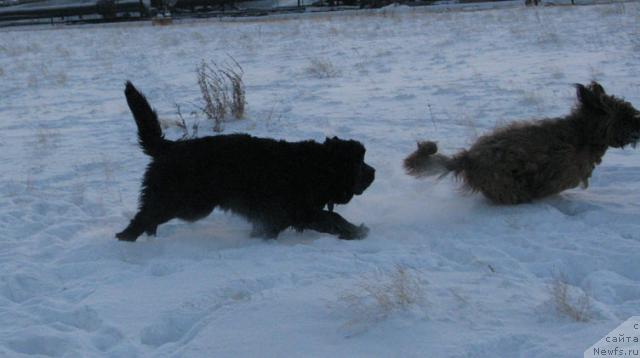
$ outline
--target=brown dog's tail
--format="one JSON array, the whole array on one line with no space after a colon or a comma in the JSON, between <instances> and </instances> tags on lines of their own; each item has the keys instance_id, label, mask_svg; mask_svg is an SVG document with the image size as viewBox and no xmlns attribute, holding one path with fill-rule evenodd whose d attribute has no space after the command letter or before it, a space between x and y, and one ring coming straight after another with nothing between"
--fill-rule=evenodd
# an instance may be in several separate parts
<instances>
[{"instance_id":1,"label":"brown dog's tail","mask_svg":"<svg viewBox=\"0 0 640 358\"><path fill-rule=\"evenodd\" d=\"M130 81L126 82L125 94L128 105L132 113L138 128L138 141L144 153L152 157L157 156L161 153L167 141L164 139L158 118L156 113L151 107L143 94L136 89Z\"/></svg>"},{"instance_id":2,"label":"brown dog's tail","mask_svg":"<svg viewBox=\"0 0 640 358\"><path fill-rule=\"evenodd\" d=\"M419 177L438 175L442 177L453 171L457 173L459 170L457 160L436 152L438 150L436 142L424 141L417 144L417 150L407 157L404 161L404 167L408 175Z\"/></svg>"}]
</instances>

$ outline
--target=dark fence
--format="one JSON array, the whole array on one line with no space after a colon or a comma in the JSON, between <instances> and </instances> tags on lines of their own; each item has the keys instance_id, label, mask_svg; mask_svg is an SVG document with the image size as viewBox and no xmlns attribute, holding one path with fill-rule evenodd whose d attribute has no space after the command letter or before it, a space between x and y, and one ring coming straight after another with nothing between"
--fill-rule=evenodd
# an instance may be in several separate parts
<instances>
[{"instance_id":1,"label":"dark fence","mask_svg":"<svg viewBox=\"0 0 640 358\"><path fill-rule=\"evenodd\" d=\"M52 21L56 19L64 20L74 18L83 19L81 18L93 19L101 21L106 21L131 18L148 17L149 11L140 0L124 0L120 1L112 0L100 0L94 3L86 3L55 5L42 5L31 3L27 5L21 5L0 7L0 21L15 21L26 20L49 19Z\"/></svg>"},{"instance_id":2,"label":"dark fence","mask_svg":"<svg viewBox=\"0 0 640 358\"><path fill-rule=\"evenodd\" d=\"M144 18L154 18L154 23L163 24L172 22L170 18L199 17L238 16L258 16L276 13L303 12L311 8L315 11L326 11L382 7L397 2L411 6L420 6L434 4L435 0L303 0L298 0L297 6L248 8L242 6L245 0L144 0L149 2L145 3L141 0L96 0L96 2L57 5L42 3L35 3L30 0L21 0L29 2L21 5L7 6L0 6L0 26L18 25L40 23L45 21L70 23L85 22L107 22L136 20ZM437 3L462 3L480 1L502 1L498 0L441 0Z\"/></svg>"}]
</instances>

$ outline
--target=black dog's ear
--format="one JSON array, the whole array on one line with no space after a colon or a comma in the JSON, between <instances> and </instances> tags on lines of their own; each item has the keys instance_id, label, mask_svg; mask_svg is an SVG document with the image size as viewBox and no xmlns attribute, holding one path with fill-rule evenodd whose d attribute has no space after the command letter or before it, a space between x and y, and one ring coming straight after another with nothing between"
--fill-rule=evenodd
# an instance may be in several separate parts
<instances>
[{"instance_id":1,"label":"black dog's ear","mask_svg":"<svg viewBox=\"0 0 640 358\"><path fill-rule=\"evenodd\" d=\"M332 152L337 151L343 150L342 148L344 147L346 142L340 139L336 136L332 137L334 138L326 137L324 144L327 148L330 153L334 153Z\"/></svg>"},{"instance_id":2,"label":"black dog's ear","mask_svg":"<svg viewBox=\"0 0 640 358\"><path fill-rule=\"evenodd\" d=\"M332 139L328 137L327 136L323 144L327 149L327 150L331 151L335 144L335 141Z\"/></svg>"},{"instance_id":3,"label":"black dog's ear","mask_svg":"<svg viewBox=\"0 0 640 358\"><path fill-rule=\"evenodd\" d=\"M605 107L602 100L602 96L604 95L604 89L600 85L593 81L588 88L581 84L575 84L577 91L577 97L581 105L588 109L602 113L606 113Z\"/></svg>"},{"instance_id":4,"label":"black dog's ear","mask_svg":"<svg viewBox=\"0 0 640 358\"><path fill-rule=\"evenodd\" d=\"M345 163L355 161L359 162L363 161L366 150L360 142L352 140L342 140L337 137L329 138L327 137L323 145L327 148L328 153L333 155L337 155L342 158L341 161Z\"/></svg>"}]
</instances>

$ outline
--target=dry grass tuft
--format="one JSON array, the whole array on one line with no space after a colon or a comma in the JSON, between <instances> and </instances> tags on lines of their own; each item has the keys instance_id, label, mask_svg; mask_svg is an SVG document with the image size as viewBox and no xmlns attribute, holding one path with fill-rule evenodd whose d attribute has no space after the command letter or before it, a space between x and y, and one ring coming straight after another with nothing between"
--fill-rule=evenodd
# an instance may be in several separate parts
<instances>
[{"instance_id":1,"label":"dry grass tuft","mask_svg":"<svg viewBox=\"0 0 640 358\"><path fill-rule=\"evenodd\" d=\"M354 316L347 322L347 326L352 326L369 323L374 323L384 319L394 312L406 311L426 303L425 285L416 271L403 265L396 265L392 271L385 274L365 277L350 290L345 292L339 297L340 301L345 303L350 313Z\"/></svg>"},{"instance_id":2,"label":"dry grass tuft","mask_svg":"<svg viewBox=\"0 0 640 358\"><path fill-rule=\"evenodd\" d=\"M214 125L213 129L217 132L223 131L223 124L229 114L236 119L243 119L246 105L245 88L242 78L245 72L236 60L231 58L232 64L227 63L220 65L212 61L208 63L203 60L196 68L197 77L202 99L202 105L201 110L208 119L213 121Z\"/></svg>"},{"instance_id":3,"label":"dry grass tuft","mask_svg":"<svg viewBox=\"0 0 640 358\"><path fill-rule=\"evenodd\" d=\"M334 65L330 60L326 59L311 59L310 63L306 69L307 73L317 78L331 78L338 77L341 73Z\"/></svg>"},{"instance_id":4,"label":"dry grass tuft","mask_svg":"<svg viewBox=\"0 0 640 358\"><path fill-rule=\"evenodd\" d=\"M189 139L196 138L198 134L199 127L199 123L196 119L191 126L188 126L186 121L182 113L181 108L179 104L175 103L176 110L178 115L179 119L174 122L173 124L180 129L183 133L180 139ZM195 117L195 112L190 113Z\"/></svg>"},{"instance_id":5,"label":"dry grass tuft","mask_svg":"<svg viewBox=\"0 0 640 358\"><path fill-rule=\"evenodd\" d=\"M554 277L549 289L551 297L551 300L559 315L566 316L577 322L587 322L591 320L593 316L590 296L583 290L574 289L568 284L565 275L559 274Z\"/></svg>"}]
</instances>

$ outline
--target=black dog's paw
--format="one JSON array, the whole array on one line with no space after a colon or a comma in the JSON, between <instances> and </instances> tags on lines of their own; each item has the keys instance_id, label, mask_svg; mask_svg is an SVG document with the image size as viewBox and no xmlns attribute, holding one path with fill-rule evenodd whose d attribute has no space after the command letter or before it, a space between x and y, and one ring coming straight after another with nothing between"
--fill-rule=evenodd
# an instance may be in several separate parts
<instances>
[{"instance_id":1,"label":"black dog's paw","mask_svg":"<svg viewBox=\"0 0 640 358\"><path fill-rule=\"evenodd\" d=\"M340 235L339 238L345 240L358 240L363 239L367 236L369 232L369 228L367 227L363 224L361 224L361 225Z\"/></svg>"},{"instance_id":2,"label":"black dog's paw","mask_svg":"<svg viewBox=\"0 0 640 358\"><path fill-rule=\"evenodd\" d=\"M127 241L132 242L136 241L137 237L128 232L126 231L128 230L125 230L121 232L116 234L115 236L118 240L123 241Z\"/></svg>"},{"instance_id":3,"label":"black dog's paw","mask_svg":"<svg viewBox=\"0 0 640 358\"><path fill-rule=\"evenodd\" d=\"M361 224L358 228L357 235L356 239L363 239L367 237L370 231L368 227L363 224Z\"/></svg>"}]
</instances>

